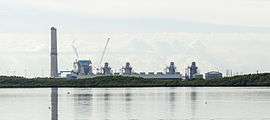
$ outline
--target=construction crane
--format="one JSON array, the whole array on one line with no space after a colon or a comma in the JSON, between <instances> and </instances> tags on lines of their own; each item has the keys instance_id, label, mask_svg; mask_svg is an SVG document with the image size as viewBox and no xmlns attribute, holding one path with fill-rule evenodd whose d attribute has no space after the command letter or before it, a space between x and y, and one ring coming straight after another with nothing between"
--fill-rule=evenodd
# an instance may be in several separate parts
<instances>
[{"instance_id":1,"label":"construction crane","mask_svg":"<svg viewBox=\"0 0 270 120\"><path fill-rule=\"evenodd\" d=\"M100 67L101 65L103 60L107 47L110 40L110 38L108 38L105 45L104 49L102 53L101 58L99 62Z\"/></svg>"},{"instance_id":2,"label":"construction crane","mask_svg":"<svg viewBox=\"0 0 270 120\"><path fill-rule=\"evenodd\" d=\"M73 40L72 43L72 45L71 45L74 51L76 56L76 60L80 59L79 58L79 54L77 49L75 45L74 46L75 40Z\"/></svg>"}]
</instances>

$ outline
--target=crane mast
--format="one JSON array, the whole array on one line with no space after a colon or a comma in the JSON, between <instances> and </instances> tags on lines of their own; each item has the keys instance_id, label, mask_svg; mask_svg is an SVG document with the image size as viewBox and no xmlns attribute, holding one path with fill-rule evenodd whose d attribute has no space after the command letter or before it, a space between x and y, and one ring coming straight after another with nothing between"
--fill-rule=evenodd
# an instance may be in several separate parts
<instances>
[{"instance_id":1,"label":"crane mast","mask_svg":"<svg viewBox=\"0 0 270 120\"><path fill-rule=\"evenodd\" d=\"M105 45L104 49L102 53L101 60L100 58L99 65L101 66L103 60L107 47L110 40L110 38L108 38Z\"/></svg>"},{"instance_id":2,"label":"crane mast","mask_svg":"<svg viewBox=\"0 0 270 120\"><path fill-rule=\"evenodd\" d=\"M75 44L75 40L73 40L72 45L71 45L75 53L77 61L79 59L79 55L78 50L74 44Z\"/></svg>"}]
</instances>

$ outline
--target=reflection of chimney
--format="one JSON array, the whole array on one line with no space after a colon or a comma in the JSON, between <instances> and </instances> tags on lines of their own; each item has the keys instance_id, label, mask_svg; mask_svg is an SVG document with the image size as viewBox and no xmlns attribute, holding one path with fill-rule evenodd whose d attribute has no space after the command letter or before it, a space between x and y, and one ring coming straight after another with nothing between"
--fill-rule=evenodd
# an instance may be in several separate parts
<instances>
[{"instance_id":1,"label":"reflection of chimney","mask_svg":"<svg viewBox=\"0 0 270 120\"><path fill-rule=\"evenodd\" d=\"M57 77L58 77L58 67L57 52L57 32L56 28L52 27L51 28L51 74L50 72L52 78Z\"/></svg>"},{"instance_id":2,"label":"reflection of chimney","mask_svg":"<svg viewBox=\"0 0 270 120\"><path fill-rule=\"evenodd\" d=\"M51 111L51 120L58 120L58 88L51 88L51 109L50 107Z\"/></svg>"}]
</instances>

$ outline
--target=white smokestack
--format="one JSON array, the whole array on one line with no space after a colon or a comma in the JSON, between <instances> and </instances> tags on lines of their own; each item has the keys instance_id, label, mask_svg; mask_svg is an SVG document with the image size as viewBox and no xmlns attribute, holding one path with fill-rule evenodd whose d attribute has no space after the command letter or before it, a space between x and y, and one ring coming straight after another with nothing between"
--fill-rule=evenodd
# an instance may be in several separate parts
<instances>
[{"instance_id":1,"label":"white smokestack","mask_svg":"<svg viewBox=\"0 0 270 120\"><path fill-rule=\"evenodd\" d=\"M57 32L56 28L52 27L51 28L51 77L56 78L54 77L58 77L58 66L57 51Z\"/></svg>"}]
</instances>

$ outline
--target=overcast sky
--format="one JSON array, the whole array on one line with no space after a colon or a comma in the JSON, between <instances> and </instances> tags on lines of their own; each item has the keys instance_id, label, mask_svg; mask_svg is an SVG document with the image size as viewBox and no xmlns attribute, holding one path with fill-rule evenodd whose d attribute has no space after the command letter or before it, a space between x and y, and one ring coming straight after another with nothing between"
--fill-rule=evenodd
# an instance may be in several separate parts
<instances>
[{"instance_id":1,"label":"overcast sky","mask_svg":"<svg viewBox=\"0 0 270 120\"><path fill-rule=\"evenodd\" d=\"M71 44L74 39L81 59L91 59L95 66L98 62L107 37L111 37L111 41L109 44L108 52L105 57L105 61L108 61L114 69L119 69L126 61L130 61L135 71L153 71L155 72L162 71L170 61L175 61L179 71L183 73L185 68L193 61L197 62L202 73L211 70L219 70L224 73L226 69L233 69L234 72L253 73L259 70L265 72L270 72L270 56L268 52L270 49L270 0L202 0L151 0L0 0L0 52L1 54L0 59L1 65L0 70L0 74L9 75L15 74L20 75L27 73L27 76L47 76L49 72L49 49L50 27L54 26L58 29L59 43L59 65L61 70L68 70L72 69L72 63L75 58L75 54L72 49Z\"/></svg>"}]
</instances>

